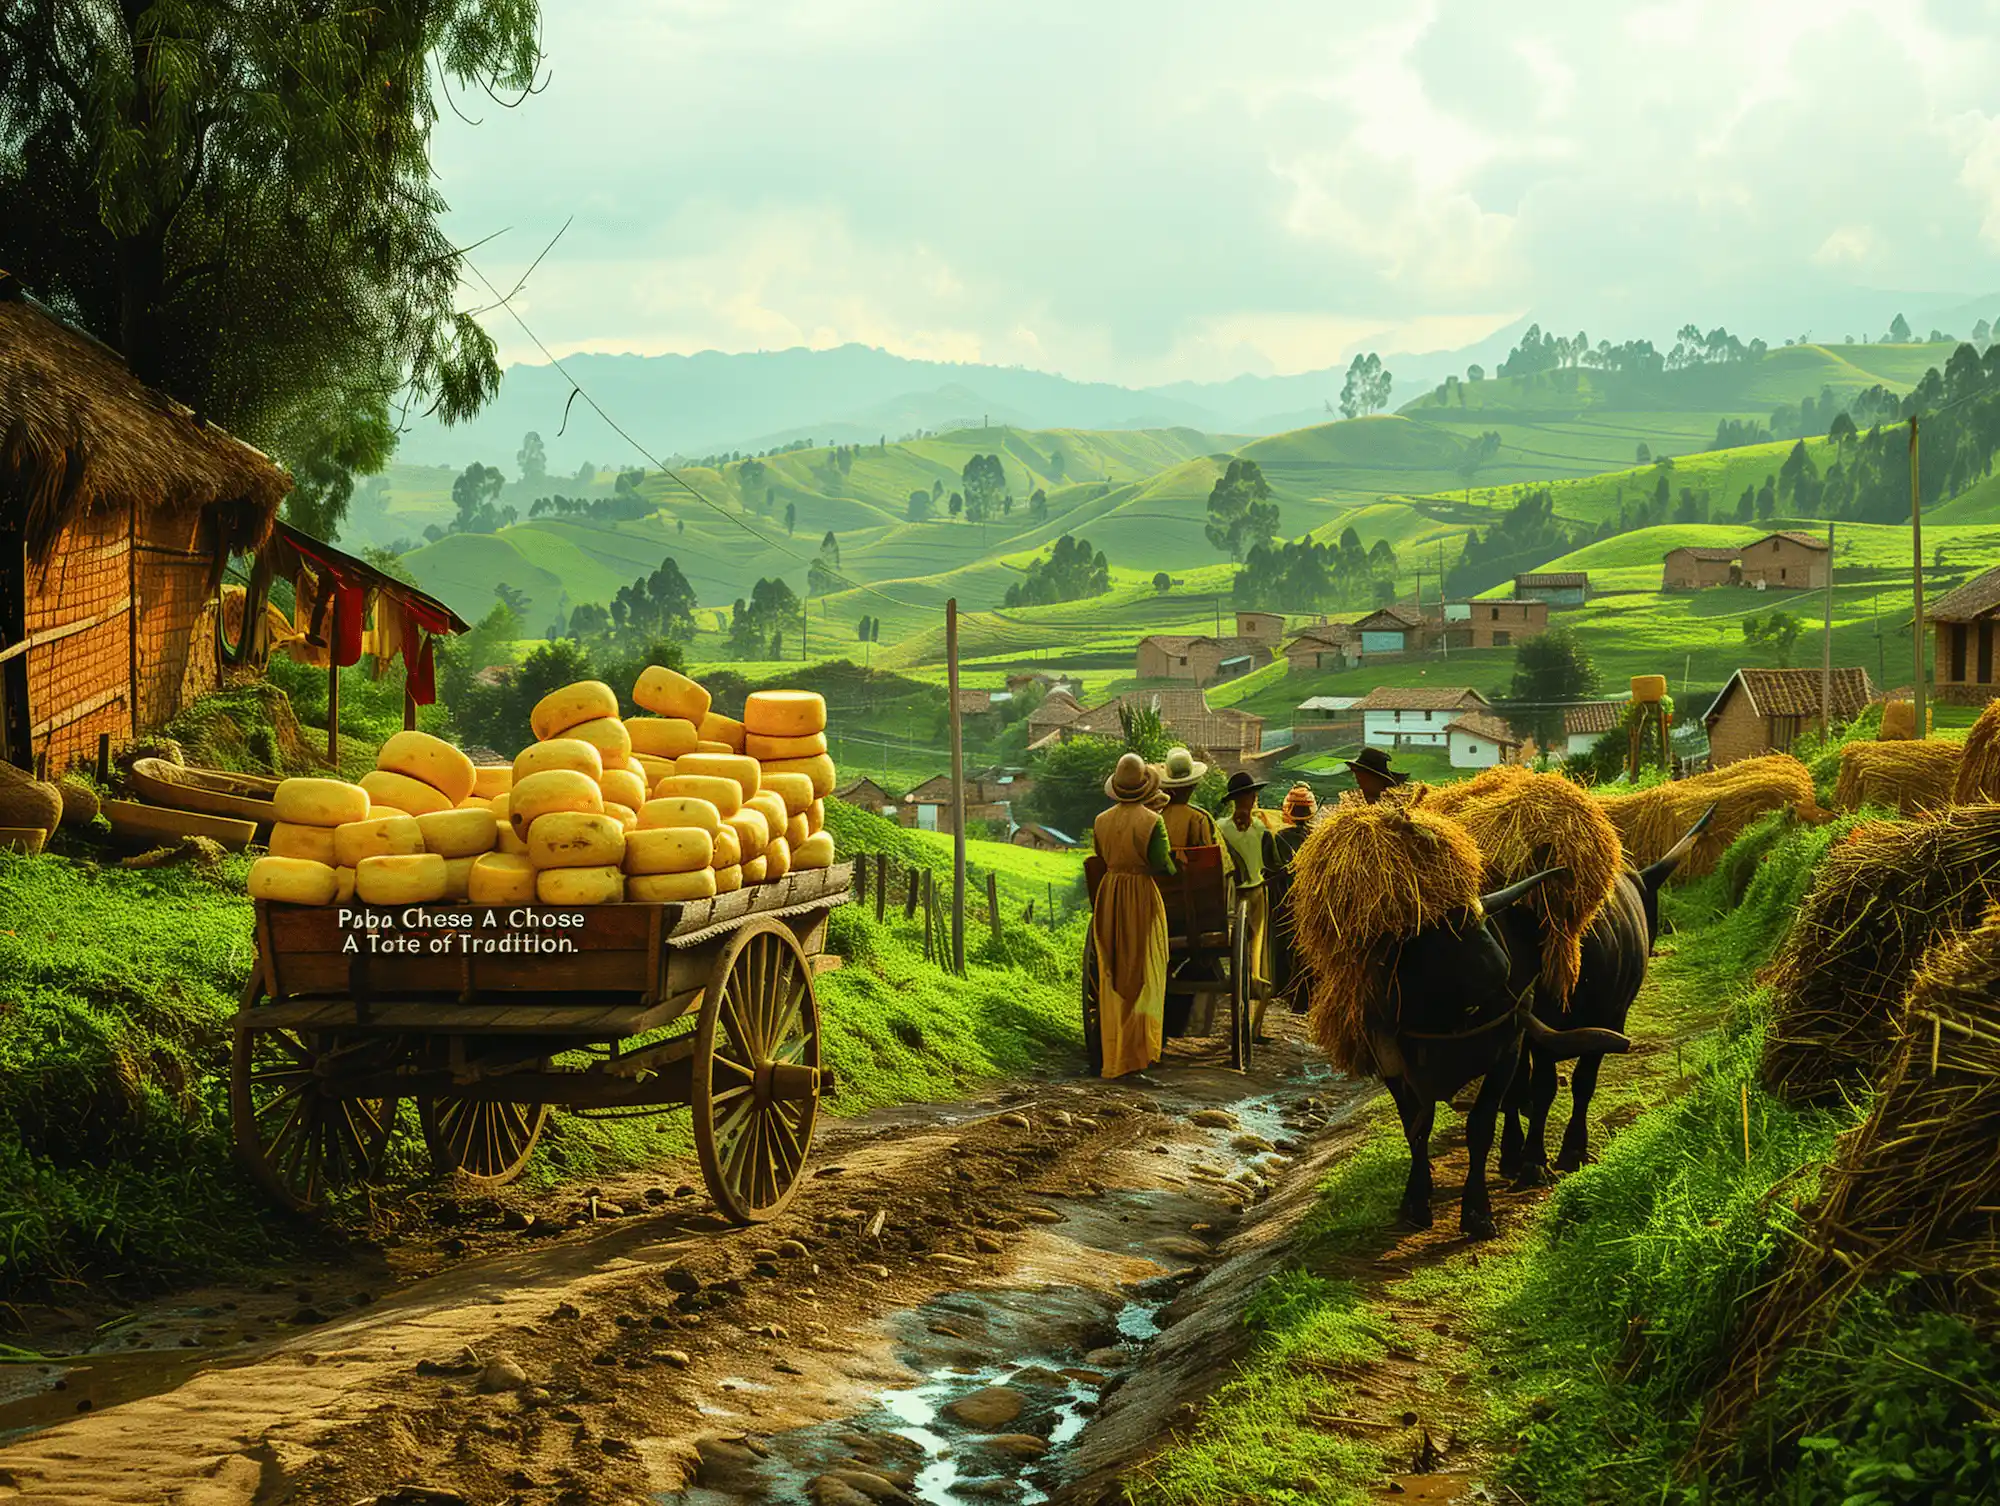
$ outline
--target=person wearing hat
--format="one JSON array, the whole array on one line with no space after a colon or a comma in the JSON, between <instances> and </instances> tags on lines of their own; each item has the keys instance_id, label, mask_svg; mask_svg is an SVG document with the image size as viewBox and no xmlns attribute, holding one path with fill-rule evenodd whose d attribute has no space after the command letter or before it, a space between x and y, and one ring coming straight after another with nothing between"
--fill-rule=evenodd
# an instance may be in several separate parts
<instances>
[{"instance_id":1,"label":"person wearing hat","mask_svg":"<svg viewBox=\"0 0 2000 1506\"><path fill-rule=\"evenodd\" d=\"M1169 803L1163 815L1172 848L1185 848L1215 845L1217 841L1215 823L1206 811L1190 803L1194 789L1207 774L1209 765L1194 758L1186 747L1175 747L1169 750L1161 767L1160 785Z\"/></svg>"},{"instance_id":2,"label":"person wearing hat","mask_svg":"<svg viewBox=\"0 0 2000 1506\"><path fill-rule=\"evenodd\" d=\"M1241 770L1231 775L1224 793L1226 812L1217 825L1219 839L1232 864L1238 897L1247 901L1245 954L1252 984L1257 985L1252 1028L1255 1038L1262 1042L1263 988L1269 981L1268 948L1269 893L1266 886L1268 873L1277 865L1271 830L1257 812L1257 793L1266 783Z\"/></svg>"},{"instance_id":3,"label":"person wearing hat","mask_svg":"<svg viewBox=\"0 0 2000 1506\"><path fill-rule=\"evenodd\" d=\"M1294 942L1287 903L1292 885L1296 857L1309 834L1318 809L1316 798L1309 785L1298 781L1287 793L1281 805L1282 824L1272 843L1275 862L1267 877L1272 992L1275 996L1289 999L1293 1012L1302 1012L1307 1008L1305 976Z\"/></svg>"},{"instance_id":4,"label":"person wearing hat","mask_svg":"<svg viewBox=\"0 0 2000 1506\"><path fill-rule=\"evenodd\" d=\"M1387 790L1402 785L1408 776L1392 769L1388 755L1380 749L1371 747L1363 749L1355 759L1345 761L1345 765L1354 776L1358 789L1367 803L1376 803Z\"/></svg>"},{"instance_id":5,"label":"person wearing hat","mask_svg":"<svg viewBox=\"0 0 2000 1506\"><path fill-rule=\"evenodd\" d=\"M1159 772L1136 753L1123 754L1103 789L1113 804L1095 819L1092 830L1094 852L1106 868L1095 897L1090 929L1097 967L1102 1077L1114 1078L1152 1066L1161 1055L1168 954L1166 912L1154 875L1170 876L1176 871L1163 818L1148 804L1159 791Z\"/></svg>"}]
</instances>

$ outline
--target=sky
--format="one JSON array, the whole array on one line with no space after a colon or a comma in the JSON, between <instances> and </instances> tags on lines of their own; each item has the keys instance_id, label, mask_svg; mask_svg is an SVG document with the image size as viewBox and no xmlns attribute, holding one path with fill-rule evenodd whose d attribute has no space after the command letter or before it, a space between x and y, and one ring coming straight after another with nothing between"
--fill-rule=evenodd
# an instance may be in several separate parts
<instances>
[{"instance_id":1,"label":"sky","mask_svg":"<svg viewBox=\"0 0 2000 1506\"><path fill-rule=\"evenodd\" d=\"M510 111L472 90L437 126L434 161L460 243L504 232L472 257L487 277L509 287L568 219L570 228L530 280L517 307L551 350L653 353L868 344L913 357L1017 365L1135 386L1320 369L1364 350L1419 352L1462 347L1523 316L1598 338L1665 337L1687 321L1769 339L1881 334L1855 322L1890 292L1918 307L2000 294L2000 0L1727 0L1403 0L1359 6L1346 0L1008 0L544 0L547 88ZM510 319L486 317L506 360L541 359Z\"/></svg>"}]
</instances>

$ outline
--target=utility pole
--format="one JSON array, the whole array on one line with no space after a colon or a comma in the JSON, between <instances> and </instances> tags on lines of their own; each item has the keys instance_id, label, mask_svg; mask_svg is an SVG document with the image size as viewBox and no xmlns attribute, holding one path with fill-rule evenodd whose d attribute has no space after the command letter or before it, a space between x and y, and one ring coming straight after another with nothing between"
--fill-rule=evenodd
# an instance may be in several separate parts
<instances>
[{"instance_id":1,"label":"utility pole","mask_svg":"<svg viewBox=\"0 0 2000 1506\"><path fill-rule=\"evenodd\" d=\"M966 864L965 799L961 714L959 700L958 611L955 597L946 601L946 647L948 674L951 805L953 821L953 881L951 937L951 966L956 975L964 972L964 917Z\"/></svg>"},{"instance_id":2,"label":"utility pole","mask_svg":"<svg viewBox=\"0 0 2000 1506\"><path fill-rule=\"evenodd\" d=\"M1912 628L1914 669L1913 674L1914 738L1926 739L1928 731L1925 678L1925 632L1922 577L1923 555L1921 530L1919 450L1919 420L1913 413L1908 422L1909 431L1908 448L1912 504L1913 554L1913 609Z\"/></svg>"},{"instance_id":3,"label":"utility pole","mask_svg":"<svg viewBox=\"0 0 2000 1506\"><path fill-rule=\"evenodd\" d=\"M1830 718L1831 643L1834 564L1835 523L1829 519L1827 531L1828 563L1823 613L1821 702L1820 709L1820 740L1823 748L1828 734Z\"/></svg>"}]
</instances>

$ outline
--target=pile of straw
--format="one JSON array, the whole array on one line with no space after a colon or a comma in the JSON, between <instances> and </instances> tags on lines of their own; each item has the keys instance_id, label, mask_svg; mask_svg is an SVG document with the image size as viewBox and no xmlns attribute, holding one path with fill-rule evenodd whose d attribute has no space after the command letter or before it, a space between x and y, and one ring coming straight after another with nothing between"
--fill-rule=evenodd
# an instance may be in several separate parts
<instances>
[{"instance_id":1,"label":"pile of straw","mask_svg":"<svg viewBox=\"0 0 2000 1506\"><path fill-rule=\"evenodd\" d=\"M1935 741L1898 741L1854 742L1840 748L1840 768L1834 802L1839 809L1851 811L1870 805L1896 808L1903 816L1918 816L1952 804L1954 785L1959 772L1961 752L1959 745Z\"/></svg>"},{"instance_id":2,"label":"pile of straw","mask_svg":"<svg viewBox=\"0 0 2000 1506\"><path fill-rule=\"evenodd\" d=\"M1454 916L1474 913L1481 892L1481 855L1471 836L1454 821L1402 802L1342 802L1317 822L1294 860L1289 905L1294 938L1311 971L1310 1023L1316 1041L1338 1067L1357 1076L1373 1069L1373 1056L1368 1044L1369 1018L1395 1008L1395 1001L1383 997L1392 947Z\"/></svg>"},{"instance_id":3,"label":"pile of straw","mask_svg":"<svg viewBox=\"0 0 2000 1506\"><path fill-rule=\"evenodd\" d=\"M1743 830L1768 811L1790 807L1803 821L1820 818L1811 771L1789 754L1772 754L1740 761L1711 772L1632 793L1598 796L1632 863L1642 867L1660 859L1714 802L1715 816L1676 870L1676 878L1698 877L1713 871L1722 854Z\"/></svg>"},{"instance_id":4,"label":"pile of straw","mask_svg":"<svg viewBox=\"0 0 2000 1506\"><path fill-rule=\"evenodd\" d=\"M1899 1036L1902 1001L1923 954L1942 937L1972 927L2000 895L2000 804L1952 808L1932 820L1908 823L1870 823L1830 849L1767 977L1773 992L1761 1071L1766 1085L1794 1100L1831 1100L1855 1082L1867 1083L1885 1068Z\"/></svg>"},{"instance_id":5,"label":"pile of straw","mask_svg":"<svg viewBox=\"0 0 2000 1506\"><path fill-rule=\"evenodd\" d=\"M1952 798L1954 803L1969 804L2000 800L2000 698L1987 705L1968 735L1958 767Z\"/></svg>"},{"instance_id":6,"label":"pile of straw","mask_svg":"<svg viewBox=\"0 0 2000 1506\"><path fill-rule=\"evenodd\" d=\"M1499 889L1550 867L1567 867L1568 875L1544 884L1525 899L1541 921L1540 983L1556 1003L1566 1005L1580 975L1582 935L1610 895L1622 865L1621 843L1600 802L1563 776L1513 769L1502 777L1498 767L1465 784L1431 790L1423 806L1454 818L1470 833L1483 858L1483 882L1489 890Z\"/></svg>"}]
</instances>

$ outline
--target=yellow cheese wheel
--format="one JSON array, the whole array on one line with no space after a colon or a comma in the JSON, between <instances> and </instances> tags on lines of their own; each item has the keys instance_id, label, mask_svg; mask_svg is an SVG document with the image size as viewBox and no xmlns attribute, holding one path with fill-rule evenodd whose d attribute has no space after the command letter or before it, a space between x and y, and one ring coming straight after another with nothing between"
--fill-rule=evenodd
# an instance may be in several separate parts
<instances>
[{"instance_id":1,"label":"yellow cheese wheel","mask_svg":"<svg viewBox=\"0 0 2000 1506\"><path fill-rule=\"evenodd\" d=\"M804 812L789 818L785 831L785 838L788 843L795 847L804 841L811 833L808 817Z\"/></svg>"},{"instance_id":2,"label":"yellow cheese wheel","mask_svg":"<svg viewBox=\"0 0 2000 1506\"><path fill-rule=\"evenodd\" d=\"M820 755L808 759L798 760L772 761L763 766L766 773L802 773L810 778L815 798L823 798L832 793L837 775L831 757Z\"/></svg>"},{"instance_id":3,"label":"yellow cheese wheel","mask_svg":"<svg viewBox=\"0 0 2000 1506\"><path fill-rule=\"evenodd\" d=\"M492 806L492 798L475 794L459 802L456 808L461 810L468 809L480 809L490 811Z\"/></svg>"},{"instance_id":4,"label":"yellow cheese wheel","mask_svg":"<svg viewBox=\"0 0 2000 1506\"><path fill-rule=\"evenodd\" d=\"M647 801L638 811L639 829L692 828L713 834L721 824L720 813L712 802L690 797L674 796Z\"/></svg>"},{"instance_id":5,"label":"yellow cheese wheel","mask_svg":"<svg viewBox=\"0 0 2000 1506\"><path fill-rule=\"evenodd\" d=\"M691 872L659 874L631 875L626 878L625 890L627 901L637 903L676 903L711 897L717 892L716 873L711 869L704 868Z\"/></svg>"},{"instance_id":6,"label":"yellow cheese wheel","mask_svg":"<svg viewBox=\"0 0 2000 1506\"><path fill-rule=\"evenodd\" d=\"M353 868L366 857L419 854L426 851L423 830L417 818L399 814L345 824L334 831L334 849L338 865Z\"/></svg>"},{"instance_id":7,"label":"yellow cheese wheel","mask_svg":"<svg viewBox=\"0 0 2000 1506\"><path fill-rule=\"evenodd\" d=\"M823 732L827 726L825 702L819 693L800 690L765 690L753 692L747 698L742 721L746 731L769 737L804 737Z\"/></svg>"},{"instance_id":8,"label":"yellow cheese wheel","mask_svg":"<svg viewBox=\"0 0 2000 1506\"><path fill-rule=\"evenodd\" d=\"M782 835L786 828L789 818L783 799L774 792L760 791L745 802L745 808L758 810L765 816L767 828L773 837Z\"/></svg>"},{"instance_id":9,"label":"yellow cheese wheel","mask_svg":"<svg viewBox=\"0 0 2000 1506\"><path fill-rule=\"evenodd\" d=\"M512 767L510 789L535 774L553 769L568 770L582 774L594 781L601 779L604 769L603 757L595 745L581 739L565 737L529 745L518 754Z\"/></svg>"},{"instance_id":10,"label":"yellow cheese wheel","mask_svg":"<svg viewBox=\"0 0 2000 1506\"><path fill-rule=\"evenodd\" d=\"M766 850L765 856L767 876L771 879L781 878L789 871L791 864L789 843L785 837L773 838Z\"/></svg>"},{"instance_id":11,"label":"yellow cheese wheel","mask_svg":"<svg viewBox=\"0 0 2000 1506\"><path fill-rule=\"evenodd\" d=\"M490 809L455 810L417 817L417 823L422 833L424 850L452 859L467 858L492 850L497 840L497 824Z\"/></svg>"},{"instance_id":12,"label":"yellow cheese wheel","mask_svg":"<svg viewBox=\"0 0 2000 1506\"><path fill-rule=\"evenodd\" d=\"M809 757L829 752L825 732L820 732L801 737L772 737L749 731L746 735L744 751L750 756L763 760L782 760Z\"/></svg>"},{"instance_id":13,"label":"yellow cheese wheel","mask_svg":"<svg viewBox=\"0 0 2000 1506\"><path fill-rule=\"evenodd\" d=\"M697 828L659 828L631 832L626 837L623 867L628 874L682 873L711 868L714 852L711 834Z\"/></svg>"},{"instance_id":14,"label":"yellow cheese wheel","mask_svg":"<svg viewBox=\"0 0 2000 1506\"><path fill-rule=\"evenodd\" d=\"M406 730L394 734L384 742L377 756L377 768L406 775L439 790L453 806L475 791L476 773L470 757L451 744L430 734L414 730Z\"/></svg>"},{"instance_id":15,"label":"yellow cheese wheel","mask_svg":"<svg viewBox=\"0 0 2000 1506\"><path fill-rule=\"evenodd\" d=\"M513 770L511 765L475 765L473 794L489 799L506 793L511 789L513 781Z\"/></svg>"},{"instance_id":16,"label":"yellow cheese wheel","mask_svg":"<svg viewBox=\"0 0 2000 1506\"><path fill-rule=\"evenodd\" d=\"M494 851L473 859L467 882L466 898L475 903L500 905L532 902L536 898L535 867L525 856Z\"/></svg>"},{"instance_id":17,"label":"yellow cheese wheel","mask_svg":"<svg viewBox=\"0 0 2000 1506\"><path fill-rule=\"evenodd\" d=\"M629 735L623 721L614 716L594 719L565 730L564 739L588 742L599 751L602 767L609 769L622 767L632 751Z\"/></svg>"},{"instance_id":18,"label":"yellow cheese wheel","mask_svg":"<svg viewBox=\"0 0 2000 1506\"><path fill-rule=\"evenodd\" d=\"M714 869L715 889L718 895L733 892L741 888L743 884L743 873L740 865L732 865Z\"/></svg>"},{"instance_id":19,"label":"yellow cheese wheel","mask_svg":"<svg viewBox=\"0 0 2000 1506\"><path fill-rule=\"evenodd\" d=\"M345 903L353 897L355 885L355 871L352 867L341 866L335 868L336 882L336 891L334 903Z\"/></svg>"},{"instance_id":20,"label":"yellow cheese wheel","mask_svg":"<svg viewBox=\"0 0 2000 1506\"><path fill-rule=\"evenodd\" d=\"M446 882L444 899L469 899L469 875L481 855L445 858Z\"/></svg>"},{"instance_id":21,"label":"yellow cheese wheel","mask_svg":"<svg viewBox=\"0 0 2000 1506\"><path fill-rule=\"evenodd\" d=\"M270 856L308 860L329 866L336 866L335 835L338 828L278 822L273 827L268 844Z\"/></svg>"},{"instance_id":22,"label":"yellow cheese wheel","mask_svg":"<svg viewBox=\"0 0 2000 1506\"><path fill-rule=\"evenodd\" d=\"M632 768L641 775L650 791L660 780L673 774L675 770L674 759L636 753L632 759Z\"/></svg>"},{"instance_id":23,"label":"yellow cheese wheel","mask_svg":"<svg viewBox=\"0 0 2000 1506\"><path fill-rule=\"evenodd\" d=\"M248 877L248 891L253 898L295 904L323 905L335 902L338 890L338 878L333 867L308 859L277 857L263 857L252 863Z\"/></svg>"},{"instance_id":24,"label":"yellow cheese wheel","mask_svg":"<svg viewBox=\"0 0 2000 1506\"><path fill-rule=\"evenodd\" d=\"M815 799L806 812L809 833L816 834L824 828L825 806L823 799Z\"/></svg>"},{"instance_id":25,"label":"yellow cheese wheel","mask_svg":"<svg viewBox=\"0 0 2000 1506\"><path fill-rule=\"evenodd\" d=\"M742 857L741 841L736 828L723 823L713 835L714 847L713 866L719 870L739 865Z\"/></svg>"},{"instance_id":26,"label":"yellow cheese wheel","mask_svg":"<svg viewBox=\"0 0 2000 1506\"><path fill-rule=\"evenodd\" d=\"M685 719L672 717L634 717L626 720L625 725L633 753L672 759L695 750L699 737L696 723Z\"/></svg>"},{"instance_id":27,"label":"yellow cheese wheel","mask_svg":"<svg viewBox=\"0 0 2000 1506\"><path fill-rule=\"evenodd\" d=\"M619 713L616 694L610 686L600 681L582 681L560 688L542 697L531 711L529 724L537 739L546 740L562 736L572 727L602 717L616 718Z\"/></svg>"},{"instance_id":28,"label":"yellow cheese wheel","mask_svg":"<svg viewBox=\"0 0 2000 1506\"><path fill-rule=\"evenodd\" d=\"M371 803L365 819L372 820L380 820L398 817L408 817L410 814L392 806Z\"/></svg>"},{"instance_id":29,"label":"yellow cheese wheel","mask_svg":"<svg viewBox=\"0 0 2000 1506\"><path fill-rule=\"evenodd\" d=\"M446 897L447 874L446 859L435 854L389 855L364 858L356 866L356 893L363 902L378 905L395 905L432 902Z\"/></svg>"},{"instance_id":30,"label":"yellow cheese wheel","mask_svg":"<svg viewBox=\"0 0 2000 1506\"><path fill-rule=\"evenodd\" d=\"M733 778L676 773L656 784L653 793L654 799L683 796L707 801L715 806L720 816L726 818L741 808L742 790L740 784Z\"/></svg>"},{"instance_id":31,"label":"yellow cheese wheel","mask_svg":"<svg viewBox=\"0 0 2000 1506\"><path fill-rule=\"evenodd\" d=\"M525 855L527 850L525 842L513 826L510 813L511 795L496 796L493 805L497 831L496 850L504 854Z\"/></svg>"},{"instance_id":32,"label":"yellow cheese wheel","mask_svg":"<svg viewBox=\"0 0 2000 1506\"><path fill-rule=\"evenodd\" d=\"M710 693L696 681L672 669L659 666L649 666L637 677L631 697L637 705L658 715L699 723L708 712L711 702Z\"/></svg>"},{"instance_id":33,"label":"yellow cheese wheel","mask_svg":"<svg viewBox=\"0 0 2000 1506\"><path fill-rule=\"evenodd\" d=\"M413 816L452 809L456 802L434 787L422 781L394 771L376 770L363 775L359 783L368 793L373 805L386 806Z\"/></svg>"},{"instance_id":34,"label":"yellow cheese wheel","mask_svg":"<svg viewBox=\"0 0 2000 1506\"><path fill-rule=\"evenodd\" d=\"M751 857L761 853L768 844L771 834L768 821L761 811L747 807L726 818L726 823L737 832L746 861Z\"/></svg>"},{"instance_id":35,"label":"yellow cheese wheel","mask_svg":"<svg viewBox=\"0 0 2000 1506\"><path fill-rule=\"evenodd\" d=\"M763 883L768 877L766 857L761 853L756 857L741 864L742 881L745 886Z\"/></svg>"},{"instance_id":36,"label":"yellow cheese wheel","mask_svg":"<svg viewBox=\"0 0 2000 1506\"><path fill-rule=\"evenodd\" d=\"M332 827L366 817L370 802L369 793L359 785L336 779L320 778L288 778L279 784L273 796L276 819L283 823Z\"/></svg>"},{"instance_id":37,"label":"yellow cheese wheel","mask_svg":"<svg viewBox=\"0 0 2000 1506\"><path fill-rule=\"evenodd\" d=\"M650 785L638 774L622 768L607 768L600 782L600 787L606 799L636 810L647 802Z\"/></svg>"},{"instance_id":38,"label":"yellow cheese wheel","mask_svg":"<svg viewBox=\"0 0 2000 1506\"><path fill-rule=\"evenodd\" d=\"M763 788L777 794L782 799L788 815L801 814L811 805L815 797L812 781L809 775L795 772L773 772L767 767L763 775Z\"/></svg>"},{"instance_id":39,"label":"yellow cheese wheel","mask_svg":"<svg viewBox=\"0 0 2000 1506\"><path fill-rule=\"evenodd\" d=\"M695 752L699 754L733 754L741 751L724 742L707 740L697 741Z\"/></svg>"},{"instance_id":40,"label":"yellow cheese wheel","mask_svg":"<svg viewBox=\"0 0 2000 1506\"><path fill-rule=\"evenodd\" d=\"M698 729L700 738L705 741L726 744L730 751L745 752L746 730L742 722L711 711L700 720Z\"/></svg>"},{"instance_id":41,"label":"yellow cheese wheel","mask_svg":"<svg viewBox=\"0 0 2000 1506\"><path fill-rule=\"evenodd\" d=\"M624 884L622 872L615 866L575 867L541 870L536 873L536 894L541 903L555 906L621 903L624 898Z\"/></svg>"},{"instance_id":42,"label":"yellow cheese wheel","mask_svg":"<svg viewBox=\"0 0 2000 1506\"><path fill-rule=\"evenodd\" d=\"M622 861L625 831L615 818L607 815L572 811L557 811L536 818L527 831L528 856L538 869L614 866Z\"/></svg>"},{"instance_id":43,"label":"yellow cheese wheel","mask_svg":"<svg viewBox=\"0 0 2000 1506\"><path fill-rule=\"evenodd\" d=\"M833 839L830 833L822 831L812 835L792 852L792 866L795 870L828 868L832 866L835 856Z\"/></svg>"},{"instance_id":44,"label":"yellow cheese wheel","mask_svg":"<svg viewBox=\"0 0 2000 1506\"><path fill-rule=\"evenodd\" d=\"M676 761L676 776L706 776L734 779L740 787L745 800L758 793L761 786L761 767L756 760L740 754L697 753L684 755Z\"/></svg>"},{"instance_id":45,"label":"yellow cheese wheel","mask_svg":"<svg viewBox=\"0 0 2000 1506\"><path fill-rule=\"evenodd\" d=\"M616 820L622 829L628 832L638 828L637 812L631 807L621 803L607 800L604 807L604 814Z\"/></svg>"},{"instance_id":46,"label":"yellow cheese wheel","mask_svg":"<svg viewBox=\"0 0 2000 1506\"><path fill-rule=\"evenodd\" d=\"M532 823L539 818L554 812L597 814L603 810L602 793L596 781L573 770L547 770L522 779L510 793L508 815L516 834L524 837Z\"/></svg>"}]
</instances>

